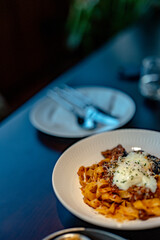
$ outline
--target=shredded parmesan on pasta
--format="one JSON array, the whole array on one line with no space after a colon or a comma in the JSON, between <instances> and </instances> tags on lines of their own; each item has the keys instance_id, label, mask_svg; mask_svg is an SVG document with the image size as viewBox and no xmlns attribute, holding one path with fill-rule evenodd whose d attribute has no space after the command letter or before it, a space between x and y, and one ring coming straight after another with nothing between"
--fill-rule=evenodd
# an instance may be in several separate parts
<instances>
[{"instance_id":1,"label":"shredded parmesan on pasta","mask_svg":"<svg viewBox=\"0 0 160 240\"><path fill-rule=\"evenodd\" d=\"M98 163L87 167L81 166L78 171L78 174L82 193L84 197L84 202L88 205L93 208L99 213L109 218L112 218L120 222L127 220L133 220L138 219L145 220L152 217L160 216L160 176L157 169L160 159L153 156L142 151L127 153L125 149L120 145L118 146L110 150L108 150L101 153L105 158Z\"/></svg>"}]
</instances>

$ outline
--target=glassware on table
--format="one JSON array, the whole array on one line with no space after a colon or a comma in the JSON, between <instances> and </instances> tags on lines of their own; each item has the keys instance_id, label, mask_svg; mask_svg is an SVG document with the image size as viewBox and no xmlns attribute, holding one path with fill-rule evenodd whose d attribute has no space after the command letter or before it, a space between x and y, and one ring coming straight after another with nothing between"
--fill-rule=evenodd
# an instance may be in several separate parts
<instances>
[{"instance_id":1,"label":"glassware on table","mask_svg":"<svg viewBox=\"0 0 160 240\"><path fill-rule=\"evenodd\" d=\"M139 88L142 95L147 98L154 100L159 100L160 102L160 57L156 57L152 56L154 57L149 57L145 58L142 62L142 66L139 83Z\"/></svg>"}]
</instances>

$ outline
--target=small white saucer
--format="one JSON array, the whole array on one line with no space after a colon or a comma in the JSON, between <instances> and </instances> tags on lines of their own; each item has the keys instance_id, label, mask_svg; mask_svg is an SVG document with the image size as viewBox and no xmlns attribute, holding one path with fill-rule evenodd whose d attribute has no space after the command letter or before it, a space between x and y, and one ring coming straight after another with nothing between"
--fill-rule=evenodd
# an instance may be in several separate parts
<instances>
[{"instance_id":1,"label":"small white saucer","mask_svg":"<svg viewBox=\"0 0 160 240\"><path fill-rule=\"evenodd\" d=\"M114 102L111 113L119 117L119 123L116 127L110 126L100 126L95 129L87 131L81 128L78 124L76 118L73 113L69 112L52 100L47 97L45 97L36 103L32 110L30 114L30 120L34 127L44 133L54 136L58 137L71 138L80 138L84 137L98 133L115 129L120 127L126 124L132 118L135 113L136 108L134 102L131 97L124 93L118 90L110 88L100 87L95 87L87 87L79 88L77 89L86 95L91 99L93 103L99 106L105 110L107 110L114 97Z\"/></svg>"}]
</instances>

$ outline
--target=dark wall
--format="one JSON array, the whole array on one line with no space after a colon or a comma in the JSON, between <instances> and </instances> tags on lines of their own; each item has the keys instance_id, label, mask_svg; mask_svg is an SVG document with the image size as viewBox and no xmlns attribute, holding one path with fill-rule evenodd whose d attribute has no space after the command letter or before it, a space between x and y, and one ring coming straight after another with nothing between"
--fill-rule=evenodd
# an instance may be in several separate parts
<instances>
[{"instance_id":1,"label":"dark wall","mask_svg":"<svg viewBox=\"0 0 160 240\"><path fill-rule=\"evenodd\" d=\"M65 45L65 25L69 7L69 0L64 0L62 1L56 0L2 0L0 2L0 44L1 48L0 55L0 93L4 96L8 103L12 105L20 104L28 98L35 92L38 90L67 68L67 51Z\"/></svg>"}]
</instances>

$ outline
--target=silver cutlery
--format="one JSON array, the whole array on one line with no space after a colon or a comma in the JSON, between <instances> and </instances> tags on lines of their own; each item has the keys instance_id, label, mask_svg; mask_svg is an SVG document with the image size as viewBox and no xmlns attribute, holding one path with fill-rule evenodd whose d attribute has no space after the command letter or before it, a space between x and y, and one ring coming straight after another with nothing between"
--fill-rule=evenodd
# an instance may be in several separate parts
<instances>
[{"instance_id":1,"label":"silver cutlery","mask_svg":"<svg viewBox=\"0 0 160 240\"><path fill-rule=\"evenodd\" d=\"M53 100L59 104L63 107L70 112L72 112L76 118L78 123L83 129L87 130L91 130L95 128L96 128L97 124L93 119L89 117L89 111L80 108L72 104L64 99L60 96L53 90L49 90L47 94L48 97Z\"/></svg>"},{"instance_id":2,"label":"silver cutlery","mask_svg":"<svg viewBox=\"0 0 160 240\"><path fill-rule=\"evenodd\" d=\"M119 119L115 116L111 115L111 113L107 111L105 111L92 103L92 102L89 98L73 88L66 86L68 85L63 85L63 87L53 87L55 88L49 90L47 94L48 98L49 97L55 101L63 107L74 114L77 119L78 124L84 129L87 130L91 130L97 127L97 124L106 125L110 125L115 126L119 124Z\"/></svg>"},{"instance_id":3,"label":"silver cutlery","mask_svg":"<svg viewBox=\"0 0 160 240\"><path fill-rule=\"evenodd\" d=\"M107 109L108 110L105 110L102 108L94 104L90 98L83 94L79 91L74 88L71 87L65 84L64 84L60 86L62 87L55 87L54 90L58 92L61 96L76 104L82 108L86 107L87 106L91 106L93 107L100 112L106 114L104 115L110 116L115 118L119 118L118 117L111 114L115 100L115 94L112 95L110 101L109 100L109 105Z\"/></svg>"}]
</instances>

